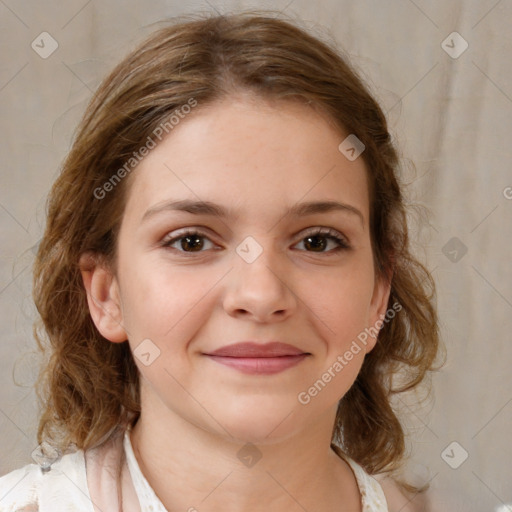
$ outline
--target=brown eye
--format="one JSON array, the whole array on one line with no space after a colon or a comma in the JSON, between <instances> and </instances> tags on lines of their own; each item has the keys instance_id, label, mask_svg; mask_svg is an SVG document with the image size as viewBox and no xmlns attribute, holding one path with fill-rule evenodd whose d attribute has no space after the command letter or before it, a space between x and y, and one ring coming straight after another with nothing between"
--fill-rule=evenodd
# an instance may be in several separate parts
<instances>
[{"instance_id":1,"label":"brown eye","mask_svg":"<svg viewBox=\"0 0 512 512\"><path fill-rule=\"evenodd\" d=\"M208 241L213 247L213 244L204 233L196 231L187 231L189 232L184 232L175 237L162 241L162 247L171 248L183 253L204 252L205 245L205 241Z\"/></svg>"},{"instance_id":2,"label":"brown eye","mask_svg":"<svg viewBox=\"0 0 512 512\"><path fill-rule=\"evenodd\" d=\"M200 251L204 245L202 237L196 235L192 236L180 237L181 243L181 248L186 251L191 250L194 252Z\"/></svg>"},{"instance_id":3,"label":"brown eye","mask_svg":"<svg viewBox=\"0 0 512 512\"><path fill-rule=\"evenodd\" d=\"M305 242L304 246L309 250L316 252L322 252L327 247L328 243L325 236L320 236L309 236L305 238Z\"/></svg>"},{"instance_id":4,"label":"brown eye","mask_svg":"<svg viewBox=\"0 0 512 512\"><path fill-rule=\"evenodd\" d=\"M335 231L331 229L318 229L308 234L301 240L307 252L326 253L326 254L336 252L350 248L349 244ZM325 249L329 247L329 241L334 247L326 251Z\"/></svg>"}]
</instances>

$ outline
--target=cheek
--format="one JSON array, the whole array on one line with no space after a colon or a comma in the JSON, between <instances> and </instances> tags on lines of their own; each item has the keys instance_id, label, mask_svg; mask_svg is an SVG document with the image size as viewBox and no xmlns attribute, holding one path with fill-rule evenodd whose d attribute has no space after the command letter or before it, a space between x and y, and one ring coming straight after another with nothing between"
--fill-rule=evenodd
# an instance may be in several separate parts
<instances>
[{"instance_id":1,"label":"cheek","mask_svg":"<svg viewBox=\"0 0 512 512\"><path fill-rule=\"evenodd\" d=\"M126 264L123 269L123 318L128 331L135 343L137 339L149 338L163 348L172 343L174 349L179 351L179 340L190 338L201 323L207 301L203 299L206 292L214 286L219 277L211 272L199 272L198 269L186 268L173 269L170 264L161 261L157 262L149 258L138 260L131 260L129 268Z\"/></svg>"},{"instance_id":2,"label":"cheek","mask_svg":"<svg viewBox=\"0 0 512 512\"><path fill-rule=\"evenodd\" d=\"M320 280L316 279L304 279L299 292L307 307L314 312L313 318L318 319L326 338L340 349L349 340L356 336L368 326L370 306L373 290L373 268L360 265L353 265L342 269Z\"/></svg>"}]
</instances>

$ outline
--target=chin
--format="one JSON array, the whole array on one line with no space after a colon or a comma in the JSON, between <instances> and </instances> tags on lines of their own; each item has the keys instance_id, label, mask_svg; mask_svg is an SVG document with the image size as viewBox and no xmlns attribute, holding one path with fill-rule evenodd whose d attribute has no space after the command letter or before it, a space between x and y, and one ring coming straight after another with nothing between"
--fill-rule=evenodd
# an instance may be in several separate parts
<instances>
[{"instance_id":1,"label":"chin","mask_svg":"<svg viewBox=\"0 0 512 512\"><path fill-rule=\"evenodd\" d=\"M230 411L232 414L226 414L226 410L219 421L237 442L244 444L249 443L257 445L270 445L285 440L300 431L302 422L305 422L305 417L300 418L298 414L300 411L295 404L289 404L285 407L278 404L264 408L261 404Z\"/></svg>"}]
</instances>

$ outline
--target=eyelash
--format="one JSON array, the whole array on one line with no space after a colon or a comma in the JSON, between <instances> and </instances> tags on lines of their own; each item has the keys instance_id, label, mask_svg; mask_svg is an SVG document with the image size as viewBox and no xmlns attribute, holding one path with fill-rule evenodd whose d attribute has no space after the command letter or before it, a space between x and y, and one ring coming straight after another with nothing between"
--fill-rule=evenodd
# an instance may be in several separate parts
<instances>
[{"instance_id":1,"label":"eyelash","mask_svg":"<svg viewBox=\"0 0 512 512\"><path fill-rule=\"evenodd\" d=\"M314 228L302 237L299 243L304 241L307 237L313 237L322 236L337 243L339 246L328 251L317 252L313 251L303 251L317 254L330 255L345 250L351 249L351 247L347 241L340 236L338 232L330 228ZM191 257L196 253L206 252L204 250L188 252L171 247L175 242L179 241L188 236L196 235L201 238L209 239L208 235L200 230L196 229L189 229L169 239L164 239L161 244L162 247L175 250L181 253L187 257Z\"/></svg>"}]
</instances>

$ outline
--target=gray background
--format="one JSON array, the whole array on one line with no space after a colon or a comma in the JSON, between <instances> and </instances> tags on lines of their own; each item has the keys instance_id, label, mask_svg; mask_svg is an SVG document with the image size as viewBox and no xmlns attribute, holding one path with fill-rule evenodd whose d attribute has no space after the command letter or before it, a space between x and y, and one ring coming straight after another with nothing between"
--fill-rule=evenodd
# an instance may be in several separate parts
<instances>
[{"instance_id":1,"label":"gray background","mask_svg":"<svg viewBox=\"0 0 512 512\"><path fill-rule=\"evenodd\" d=\"M509 135L512 131L511 2L491 0L452 1L400 0L321 1L233 2L122 1L76 0L65 2L0 0L0 106L1 110L0 167L0 337L0 475L30 462L30 453L36 446L37 411L33 386L38 358L31 332L35 309L31 299L31 269L35 247L42 233L46 195L70 144L72 133L89 97L107 71L156 26L149 26L165 17L191 12L253 8L279 9L317 34L334 40L350 55L384 107L406 164L404 174L407 197L431 210L429 218L411 214L411 237L417 254L426 262L437 282L442 334L449 355L444 369L433 376L433 395L420 403L417 396L402 397L396 404L405 412L411 458L407 473L420 480L431 480L433 511L496 511L505 503L512 503L512 443L510 439L512 416L511 356L512 296L510 261L512 225L512 180ZM44 60L30 45L45 30L59 43L56 51ZM463 46L449 35L456 30L470 46L456 59L453 54Z\"/></svg>"}]
</instances>

